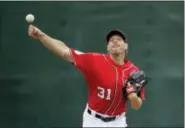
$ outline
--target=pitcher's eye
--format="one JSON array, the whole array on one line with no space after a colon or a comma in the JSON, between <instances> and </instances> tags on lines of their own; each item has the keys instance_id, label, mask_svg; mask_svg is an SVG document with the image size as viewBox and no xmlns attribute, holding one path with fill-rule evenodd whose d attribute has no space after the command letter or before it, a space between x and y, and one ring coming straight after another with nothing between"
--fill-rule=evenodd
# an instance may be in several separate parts
<instances>
[{"instance_id":1,"label":"pitcher's eye","mask_svg":"<svg viewBox=\"0 0 185 128\"><path fill-rule=\"evenodd\" d=\"M111 38L110 41L113 42L114 40L114 38Z\"/></svg>"},{"instance_id":2,"label":"pitcher's eye","mask_svg":"<svg viewBox=\"0 0 185 128\"><path fill-rule=\"evenodd\" d=\"M118 41L121 41L121 38L117 38Z\"/></svg>"}]
</instances>

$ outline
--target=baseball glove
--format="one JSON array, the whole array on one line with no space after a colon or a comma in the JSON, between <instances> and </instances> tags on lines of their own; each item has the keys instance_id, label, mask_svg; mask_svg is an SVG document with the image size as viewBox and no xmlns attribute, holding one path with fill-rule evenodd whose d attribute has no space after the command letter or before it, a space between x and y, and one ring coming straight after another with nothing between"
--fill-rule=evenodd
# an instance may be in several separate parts
<instances>
[{"instance_id":1,"label":"baseball glove","mask_svg":"<svg viewBox=\"0 0 185 128\"><path fill-rule=\"evenodd\" d=\"M133 92L137 93L137 94L140 98L141 90L142 88L147 85L148 81L148 79L145 74L144 71L136 71L138 72L133 72L127 80L126 79L125 86L123 88L123 95L127 97L127 95L128 95Z\"/></svg>"}]
</instances>

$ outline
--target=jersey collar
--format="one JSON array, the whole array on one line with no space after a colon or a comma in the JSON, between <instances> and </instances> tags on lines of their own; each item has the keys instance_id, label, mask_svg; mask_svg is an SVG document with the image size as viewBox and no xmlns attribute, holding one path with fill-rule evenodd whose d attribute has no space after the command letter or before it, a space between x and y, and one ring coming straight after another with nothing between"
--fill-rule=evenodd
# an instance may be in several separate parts
<instances>
[{"instance_id":1,"label":"jersey collar","mask_svg":"<svg viewBox=\"0 0 185 128\"><path fill-rule=\"evenodd\" d=\"M107 54L106 57L108 61L108 62L117 67L124 68L126 68L130 66L131 64L131 62L127 59L125 59L125 63L121 65L116 63L117 62L113 61L109 54Z\"/></svg>"}]
</instances>

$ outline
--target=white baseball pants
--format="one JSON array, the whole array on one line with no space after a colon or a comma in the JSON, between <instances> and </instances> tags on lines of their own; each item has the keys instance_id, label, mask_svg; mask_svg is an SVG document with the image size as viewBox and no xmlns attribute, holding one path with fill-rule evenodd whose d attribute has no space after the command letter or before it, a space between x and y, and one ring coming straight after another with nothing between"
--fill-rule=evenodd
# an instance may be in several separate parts
<instances>
[{"instance_id":1,"label":"white baseball pants","mask_svg":"<svg viewBox=\"0 0 185 128\"><path fill-rule=\"evenodd\" d=\"M100 119L99 119L94 116L96 112L91 109L90 109L92 112L91 116L87 111L88 107L89 106L87 106L83 114L83 125L82 123L83 127L82 125L83 128L88 127L118 127L123 128L127 127L126 119L125 114L126 113L124 113L119 116L117 116L115 120L109 122L105 122ZM102 116L106 116L107 117L106 115L101 115L103 114L97 113Z\"/></svg>"}]
</instances>

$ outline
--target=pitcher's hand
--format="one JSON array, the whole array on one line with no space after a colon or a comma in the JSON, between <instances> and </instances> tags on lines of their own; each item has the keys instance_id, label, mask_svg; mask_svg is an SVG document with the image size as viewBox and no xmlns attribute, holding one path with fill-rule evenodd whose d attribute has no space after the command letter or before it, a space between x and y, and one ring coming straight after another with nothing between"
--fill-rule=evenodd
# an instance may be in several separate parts
<instances>
[{"instance_id":1,"label":"pitcher's hand","mask_svg":"<svg viewBox=\"0 0 185 128\"><path fill-rule=\"evenodd\" d=\"M34 39L38 39L43 35L45 34L38 28L32 25L29 25L28 31L28 35L31 37L36 38Z\"/></svg>"}]
</instances>

